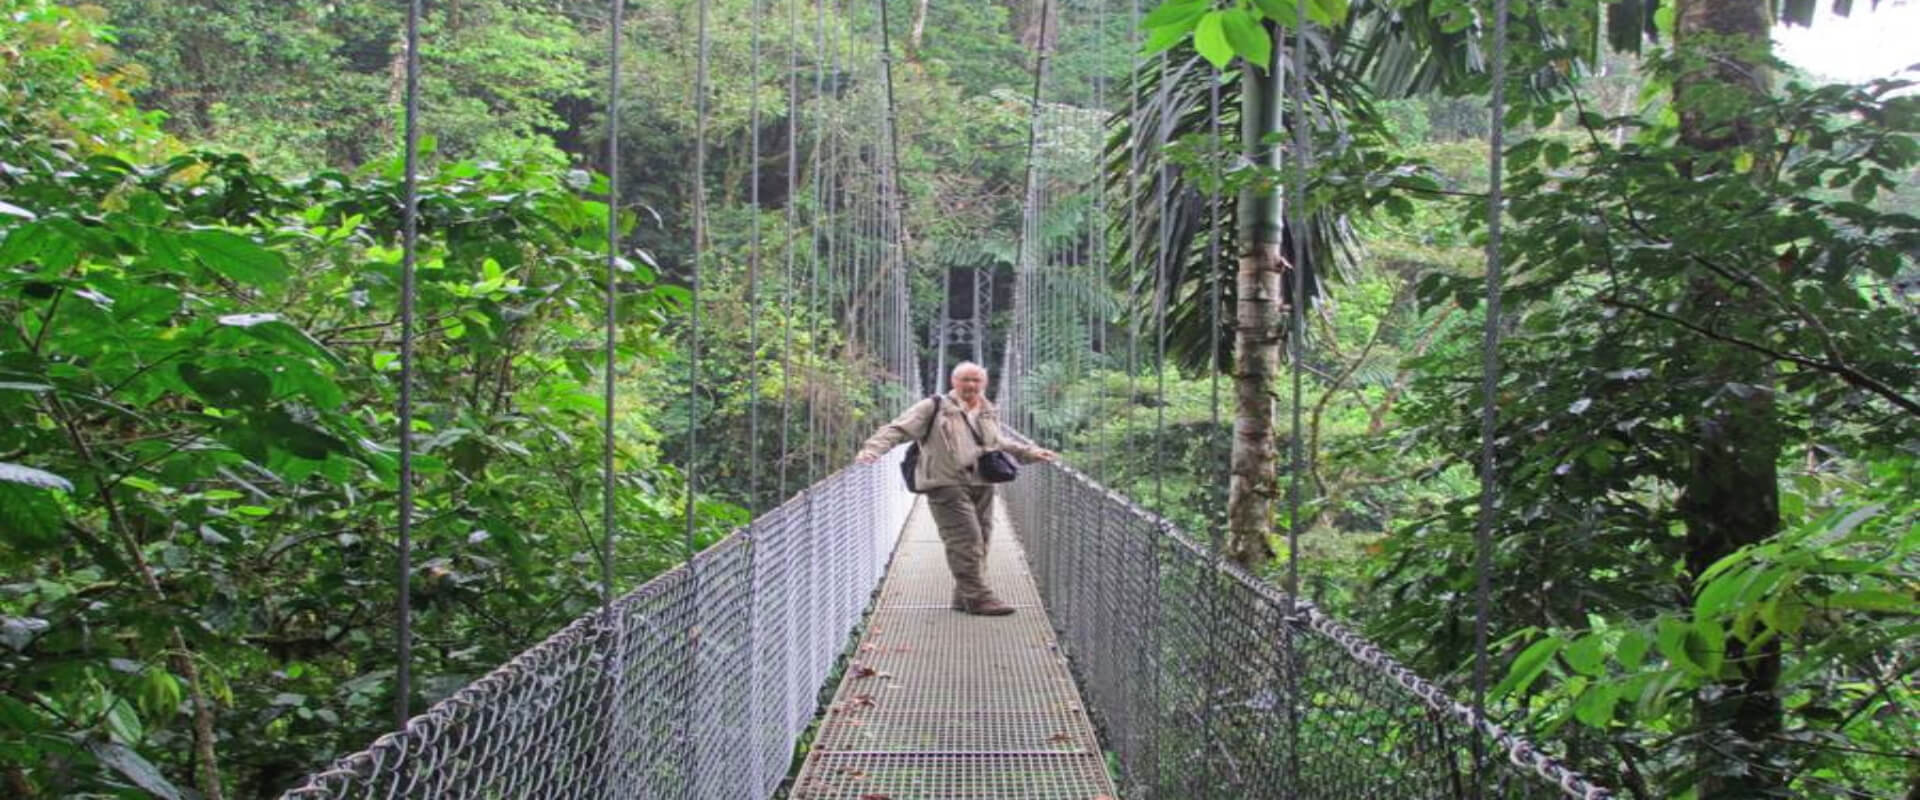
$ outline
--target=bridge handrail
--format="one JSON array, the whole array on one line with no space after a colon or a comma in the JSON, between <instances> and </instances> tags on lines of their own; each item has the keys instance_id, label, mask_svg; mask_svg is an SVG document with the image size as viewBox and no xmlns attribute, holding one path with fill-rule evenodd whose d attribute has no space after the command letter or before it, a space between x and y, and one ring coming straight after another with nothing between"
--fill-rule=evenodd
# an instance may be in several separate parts
<instances>
[{"instance_id":1,"label":"bridge handrail","mask_svg":"<svg viewBox=\"0 0 1920 800\"><path fill-rule=\"evenodd\" d=\"M1556 795L1587 800L1611 799L1612 793L1508 728L1485 718L1307 600L1290 599L1283 589L1220 558L1162 517L1063 462L1032 467L1009 491L1014 520L1066 650L1075 661L1094 714L1102 717L1135 793L1207 796L1251 777L1219 766L1235 759L1218 741L1222 693L1250 693L1303 719L1327 713L1366 688L1335 684L1294 691L1291 705L1273 683L1312 682L1312 670L1339 673L1347 667L1326 663L1325 648L1298 636L1287 648L1290 632L1319 637L1366 674L1354 675L1354 685L1383 674L1406 700L1445 720L1403 721L1404 728L1431 724L1441 751L1401 755L1355 747L1341 756L1388 766L1421 761L1440 768L1453 796L1467 796L1471 757L1461 742L1449 743L1447 729L1477 732L1503 760L1541 782L1529 787L1491 763L1496 796L1533 796L1546 786ZM1088 563L1150 566L1147 575L1099 575L1099 580L1155 587L1151 609L1116 607L1109 591L1085 585ZM1378 775L1306 785L1303 774L1276 776L1296 796L1392 796L1371 783L1395 770L1383 768ZM1229 659L1282 659L1295 649L1295 662L1233 676ZM1277 624L1250 632L1213 630L1236 623L1228 613ZM1119 674L1105 664L1131 657L1150 678ZM1191 619L1173 619L1185 611L1204 618L1208 630L1196 633ZM1197 658L1187 651L1196 637L1211 651ZM1235 595L1257 607L1229 608ZM1202 674L1167 674L1183 664ZM1225 647L1228 640L1254 649L1260 652ZM1203 741L1199 747L1177 740L1184 736ZM1143 696L1157 708L1140 708Z\"/></svg>"},{"instance_id":2,"label":"bridge handrail","mask_svg":"<svg viewBox=\"0 0 1920 800\"><path fill-rule=\"evenodd\" d=\"M912 503L897 477L898 449L877 464L843 469L614 601L606 611L596 608L409 720L404 729L379 736L367 749L343 756L280 796L285 800L356 797L770 797L787 770L795 744L817 711L819 694L883 572Z\"/></svg>"}]
</instances>

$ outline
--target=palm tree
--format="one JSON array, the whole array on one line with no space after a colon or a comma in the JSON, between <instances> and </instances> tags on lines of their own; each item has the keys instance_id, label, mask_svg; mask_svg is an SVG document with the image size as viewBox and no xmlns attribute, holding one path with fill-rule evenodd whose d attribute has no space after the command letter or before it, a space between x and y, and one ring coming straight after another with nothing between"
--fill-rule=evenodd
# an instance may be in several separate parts
<instances>
[{"instance_id":1,"label":"palm tree","mask_svg":"<svg viewBox=\"0 0 1920 800\"><path fill-rule=\"evenodd\" d=\"M1130 110L1118 117L1106 151L1108 189L1123 196L1125 207L1114 214L1115 239L1124 244L1114 251L1110 274L1141 304L1136 313L1164 308L1166 353L1182 368L1216 368L1234 374L1235 416L1228 509L1228 556L1252 569L1274 557L1269 541L1276 474L1271 385L1288 332L1278 323L1295 301L1290 269L1299 268L1300 302L1310 307L1342 264L1351 236L1340 212L1326 208L1288 216L1278 186L1252 187L1233 200L1212 196L1164 159L1166 144L1213 129L1211 93L1219 87L1222 129L1240 128L1243 158L1250 163L1277 167L1280 148L1274 138L1304 123L1314 138L1337 136L1354 120L1373 117L1372 97L1443 90L1461 92L1483 88L1479 53L1468 30L1451 32L1419 6L1395 10L1377 3L1362 3L1347 24L1334 28L1313 27L1273 48L1273 63L1220 74L1186 41L1134 75ZM1281 88L1291 48L1303 44L1309 57L1301 76L1307 107L1282 114ZM1209 252L1233 246L1240 257L1234 267L1210 261ZM1287 256L1297 235L1301 240L1299 264ZM1214 314L1214 292L1220 308L1235 308L1233 315Z\"/></svg>"},{"instance_id":2,"label":"palm tree","mask_svg":"<svg viewBox=\"0 0 1920 800\"><path fill-rule=\"evenodd\" d=\"M1310 304L1324 292L1340 261L1346 234L1337 210L1319 209L1286 217L1277 190L1213 209L1241 230L1237 291L1257 290L1272 299L1242 307L1233 339L1209 329L1208 288L1226 266L1207 262L1207 196L1164 162L1163 145L1209 126L1207 88L1215 79L1253 124L1243 125L1243 158L1268 164L1271 134L1305 123L1316 136L1337 132L1346 121L1368 113L1370 97L1483 89L1479 30L1447 33L1417 5L1393 10L1380 3L1359 2L1344 27L1308 31L1307 108L1284 118L1262 113L1278 101L1278 82L1258 69L1217 75L1191 47L1179 47L1135 76L1136 111L1122 118L1108 149L1109 185L1137 187L1127 195L1134 232L1112 266L1115 279L1131 284L1169 286L1168 352L1186 366L1236 364L1237 401L1233 496L1229 500L1231 555L1245 566L1258 566L1271 556L1266 541L1274 471L1268 384L1285 332L1276 323L1292 298L1277 275L1290 267L1304 270L1301 302ZM1744 402L1701 411L1680 509L1687 527L1688 571L1694 576L1729 553L1771 537L1781 528L1777 501L1779 428L1768 392L1759 391ZM1772 134L1738 121L1717 125L1689 105L1689 89L1706 82L1761 96L1769 90L1768 67L1761 59L1774 17L1768 6L1746 0L1674 0L1674 45L1682 60L1706 65L1684 74L1673 89L1683 140L1701 152L1725 151ZM1741 752L1702 751L1701 798L1783 796L1787 775L1744 765L1764 762L1782 726L1781 700L1775 694L1782 662L1776 642L1726 656L1737 668L1697 702L1701 721L1729 732ZM1661 0L1619 0L1605 6L1604 24L1572 32L1550 30L1537 19L1515 20L1515 39L1588 63L1598 55L1602 37L1614 49L1635 53L1657 30ZM1729 349L1711 358L1724 382L1765 387L1773 383L1766 360ZM1738 301L1739 288L1703 282L1692 291L1701 307ZM1788 0L1777 5L1779 18L1790 24L1810 24L1816 0ZM1289 267L1280 256L1295 235L1302 238L1305 257ZM1547 72L1521 78L1550 84L1562 78ZM1834 0L1835 14L1848 14L1851 0Z\"/></svg>"}]
</instances>

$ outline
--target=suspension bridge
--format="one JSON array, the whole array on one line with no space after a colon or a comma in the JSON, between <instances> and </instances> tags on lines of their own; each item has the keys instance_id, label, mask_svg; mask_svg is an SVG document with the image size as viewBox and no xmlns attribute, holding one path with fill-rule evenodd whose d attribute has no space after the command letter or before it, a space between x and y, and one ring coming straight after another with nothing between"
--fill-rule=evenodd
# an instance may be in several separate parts
<instances>
[{"instance_id":1,"label":"suspension bridge","mask_svg":"<svg viewBox=\"0 0 1920 800\"><path fill-rule=\"evenodd\" d=\"M998 620L954 613L941 547L925 508L898 480L899 450L875 465L807 464L807 475L789 475L791 414L806 413L805 429L846 454L864 430L782 401L775 477L750 458L755 498L764 486L781 501L707 548L694 548L695 490L688 491L686 561L625 594L613 593L613 491L604 493L602 605L420 714L407 705L411 633L405 591L399 608L397 730L305 777L284 798L969 798L1603 798L1613 796L1535 745L1413 672L1323 610L1224 560L1218 533L1198 539L1067 462L1033 465L1001 493L987 580L1018 613ZM1157 263L1123 310L1150 313L1123 324L1080 288L1105 281L1108 259L1168 253L1174 225L1213 228L1191 238L1219 262L1219 215L1174 220L1167 175L1144 175L1137 154L1120 179L1103 179L1103 156L1115 140L1134 155L1176 123L1110 104L1104 80L1073 88L1050 84L1047 64L1061 25L1127 12L1110 3L1042 5L1028 116L1025 199L1012 285L996 287L988 267L950 265L931 326L914 325L888 3L876 0L862 30L826 26L823 3L786 2L785 231L813 245L768 255L755 217L748 256L747 303L841 320L838 331L763 330L757 314L747 319L753 445L760 448L759 381L792 373L796 333L813 343L833 338L874 375L874 399L897 406L926 391L962 356L995 366L1004 416L1045 442L1045 375L1080 375L1094 356L1165 362L1169 270ZM698 6L698 135L687 386L701 385L701 280L713 257L706 217L712 18ZM407 52L407 185L401 369L410 381L420 65L420 0L411 0ZM620 170L610 170L603 481L616 487L612 440L621 259L639 247L623 235ZM410 575L412 445L402 436L399 581ZM612 4L608 119L620 120L624 2ZM761 97L752 98L750 203L759 205L763 157ZM781 69L762 53L773 5L757 3L750 43L754 74ZM690 413L687 475L701 476L698 416ZM1049 210L1082 209L1069 232L1048 229ZM779 266L779 297L757 295L763 273ZM1218 335L1224 290L1214 282L1210 328ZM1217 143L1222 114L1216 85L1207 109ZM1294 303L1290 342L1297 365L1301 303ZM1137 218L1139 197L1153 198L1158 219ZM766 341L781 341L779 363L758 357ZM407 389L402 389L400 430L412 430ZM621 164L616 124L606 162ZM1118 41L1114 52L1139 53L1139 41ZM799 60L811 36L810 76ZM1297 39L1284 57L1307 58Z\"/></svg>"}]
</instances>

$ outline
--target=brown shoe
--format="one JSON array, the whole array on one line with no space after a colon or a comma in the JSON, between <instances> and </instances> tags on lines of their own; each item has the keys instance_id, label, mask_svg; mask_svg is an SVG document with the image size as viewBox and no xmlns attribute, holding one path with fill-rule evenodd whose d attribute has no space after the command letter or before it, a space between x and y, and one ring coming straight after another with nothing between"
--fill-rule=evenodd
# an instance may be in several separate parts
<instances>
[{"instance_id":1,"label":"brown shoe","mask_svg":"<svg viewBox=\"0 0 1920 800\"><path fill-rule=\"evenodd\" d=\"M1015 613L1015 609L996 600L991 599L978 602L965 609L965 613L980 616L1007 616Z\"/></svg>"}]
</instances>

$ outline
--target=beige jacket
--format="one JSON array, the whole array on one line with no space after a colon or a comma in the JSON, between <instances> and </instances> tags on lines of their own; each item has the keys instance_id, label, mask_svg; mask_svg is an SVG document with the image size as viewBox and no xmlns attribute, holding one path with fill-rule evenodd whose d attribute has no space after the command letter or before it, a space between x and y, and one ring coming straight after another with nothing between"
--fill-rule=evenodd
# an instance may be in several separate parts
<instances>
[{"instance_id":1,"label":"beige jacket","mask_svg":"<svg viewBox=\"0 0 1920 800\"><path fill-rule=\"evenodd\" d=\"M916 486L922 489L962 485L981 485L985 483L974 476L974 465L981 453L990 450L999 450L1011 454L1024 464L1038 461L1041 450L1002 436L996 408L984 398L974 423L985 446L977 445L968 427L961 403L951 393L941 398L939 416L923 445L916 475ZM926 398L918 402L874 433L863 445L860 455L880 456L903 442L920 441L934 407L933 398Z\"/></svg>"}]
</instances>

